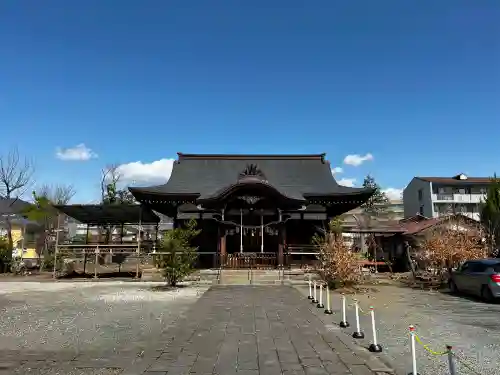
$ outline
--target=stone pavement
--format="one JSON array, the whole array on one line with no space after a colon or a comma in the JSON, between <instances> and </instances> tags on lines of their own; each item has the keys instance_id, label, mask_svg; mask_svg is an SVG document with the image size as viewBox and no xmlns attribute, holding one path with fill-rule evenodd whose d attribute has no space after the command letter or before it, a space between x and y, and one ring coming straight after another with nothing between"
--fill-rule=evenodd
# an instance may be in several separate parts
<instances>
[{"instance_id":1,"label":"stone pavement","mask_svg":"<svg viewBox=\"0 0 500 375\"><path fill-rule=\"evenodd\" d=\"M250 375L324 375L379 375L393 372L374 359L349 345L341 334L326 330L324 325L311 311L311 304L300 295L294 288L286 286L220 286L212 288L195 304L182 323L178 325L170 332L172 340L146 370L143 374L154 375L211 374L229 375L233 374ZM125 374L138 375L137 370L129 369Z\"/></svg>"},{"instance_id":2,"label":"stone pavement","mask_svg":"<svg viewBox=\"0 0 500 375\"><path fill-rule=\"evenodd\" d=\"M355 346L347 336L331 327L327 329L317 315L317 309L294 288L287 286L214 286L199 299L184 316L157 338L142 353L121 351L117 353L86 353L79 355L61 351L50 357L46 352L41 359L40 353L18 352L0 352L0 375L10 374L112 375L159 375L208 374L229 375L233 374L250 375L381 375L393 372L363 349ZM13 371L14 367L10 363L22 361L22 366Z\"/></svg>"}]
</instances>

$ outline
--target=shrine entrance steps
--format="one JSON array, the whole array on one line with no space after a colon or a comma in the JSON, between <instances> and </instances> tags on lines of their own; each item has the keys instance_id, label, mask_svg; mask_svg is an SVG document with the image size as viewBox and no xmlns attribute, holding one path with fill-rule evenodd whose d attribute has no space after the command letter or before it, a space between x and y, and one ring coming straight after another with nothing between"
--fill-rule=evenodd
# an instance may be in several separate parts
<instances>
[{"instance_id":1,"label":"shrine entrance steps","mask_svg":"<svg viewBox=\"0 0 500 375\"><path fill-rule=\"evenodd\" d=\"M283 284L290 285L307 285L309 278L312 280L319 279L319 275L315 272L308 271L303 269L286 269L282 270L276 269L215 269L208 269L198 270L186 278L185 281L193 282L197 284L210 285L279 285ZM142 281L164 281L164 278L159 270L151 268L143 271L142 276Z\"/></svg>"},{"instance_id":2,"label":"shrine entrance steps","mask_svg":"<svg viewBox=\"0 0 500 375\"><path fill-rule=\"evenodd\" d=\"M219 283L223 285L280 285L282 280L282 271L278 270L247 270L221 269Z\"/></svg>"}]
</instances>

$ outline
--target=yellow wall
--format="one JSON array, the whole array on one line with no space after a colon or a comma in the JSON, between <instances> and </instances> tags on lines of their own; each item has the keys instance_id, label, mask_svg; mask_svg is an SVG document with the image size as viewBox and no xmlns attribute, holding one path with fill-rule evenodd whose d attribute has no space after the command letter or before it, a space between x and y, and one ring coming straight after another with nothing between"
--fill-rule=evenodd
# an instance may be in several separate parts
<instances>
[{"instance_id":1,"label":"yellow wall","mask_svg":"<svg viewBox=\"0 0 500 375\"><path fill-rule=\"evenodd\" d=\"M25 243L25 247L26 251L23 252L21 248L22 244L23 233L21 227L13 226L12 229L12 233L14 248L16 249L14 254L25 259L34 259L38 258L34 244L32 242L28 243ZM27 233L26 237L33 238L34 236Z\"/></svg>"}]
</instances>

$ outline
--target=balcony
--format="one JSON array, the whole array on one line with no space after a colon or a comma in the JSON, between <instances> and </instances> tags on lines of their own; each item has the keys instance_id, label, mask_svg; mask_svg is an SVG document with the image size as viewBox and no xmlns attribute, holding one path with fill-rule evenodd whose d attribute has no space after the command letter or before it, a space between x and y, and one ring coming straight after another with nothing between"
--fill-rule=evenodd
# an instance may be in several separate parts
<instances>
[{"instance_id":1,"label":"balcony","mask_svg":"<svg viewBox=\"0 0 500 375\"><path fill-rule=\"evenodd\" d=\"M442 201L453 201L454 199L454 195L452 194L433 194L432 197L433 200Z\"/></svg>"},{"instance_id":2,"label":"balcony","mask_svg":"<svg viewBox=\"0 0 500 375\"><path fill-rule=\"evenodd\" d=\"M447 193L445 194L432 194L432 201L443 202L469 203L480 204L485 198L485 194L453 194Z\"/></svg>"}]
</instances>

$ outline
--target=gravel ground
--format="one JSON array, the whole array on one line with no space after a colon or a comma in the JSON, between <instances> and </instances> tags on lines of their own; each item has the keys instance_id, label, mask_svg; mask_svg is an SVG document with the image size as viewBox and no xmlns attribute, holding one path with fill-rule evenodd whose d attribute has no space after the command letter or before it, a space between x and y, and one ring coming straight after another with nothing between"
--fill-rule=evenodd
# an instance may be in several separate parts
<instances>
[{"instance_id":1,"label":"gravel ground","mask_svg":"<svg viewBox=\"0 0 500 375\"><path fill-rule=\"evenodd\" d=\"M458 356L465 359L465 364L457 363L458 374L477 374L500 375L498 360L500 353L500 305L484 303L480 301L461 296L453 296L445 293L416 290L405 287L377 285L377 292L356 296L352 295L348 296L348 303L353 304L353 298L358 298L362 309L368 312L370 304L375 307L378 337L384 349L384 355L399 373L406 374L411 371L411 362L408 326L413 324L422 341L435 351L444 351L446 344L453 346ZM417 360L419 374L445 375L449 374L446 356L430 356L421 345L417 345ZM331 293L333 316L325 315L325 319L337 323L341 321L341 299L339 293ZM358 342L367 347L372 341L370 317L362 313L360 318L362 331L367 335L365 339ZM344 330L351 335L355 326L355 316L353 307L349 307L347 314L351 327ZM308 295L307 288L301 288L302 293Z\"/></svg>"},{"instance_id":2,"label":"gravel ground","mask_svg":"<svg viewBox=\"0 0 500 375\"><path fill-rule=\"evenodd\" d=\"M174 290L154 290L155 286L163 285L156 283L116 282L72 282L50 283L26 282L22 283L0 282L0 363L18 355L46 354L58 358L74 352L90 356L94 354L132 352L140 356L143 351L153 348L160 341L162 336L202 294L206 288L187 287ZM74 374L114 374L113 370L86 369Z\"/></svg>"}]
</instances>

